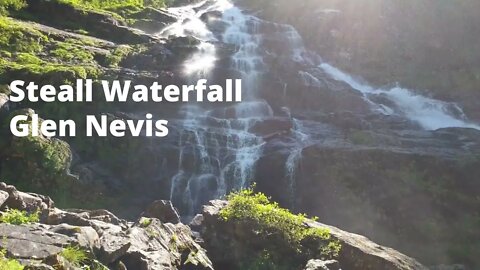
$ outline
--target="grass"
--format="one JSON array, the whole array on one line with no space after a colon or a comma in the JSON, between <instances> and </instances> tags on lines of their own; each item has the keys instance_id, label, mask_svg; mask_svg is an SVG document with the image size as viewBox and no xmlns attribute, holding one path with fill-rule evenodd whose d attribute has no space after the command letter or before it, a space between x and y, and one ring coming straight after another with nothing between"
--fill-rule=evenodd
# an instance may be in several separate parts
<instances>
[{"instance_id":1,"label":"grass","mask_svg":"<svg viewBox=\"0 0 480 270\"><path fill-rule=\"evenodd\" d=\"M23 270L24 268L17 260L8 258L6 256L6 251L4 250L0 250L0 270Z\"/></svg>"},{"instance_id":2,"label":"grass","mask_svg":"<svg viewBox=\"0 0 480 270\"><path fill-rule=\"evenodd\" d=\"M77 267L81 267L89 258L89 257L86 252L78 247L74 246L70 246L65 248L58 254L74 266Z\"/></svg>"},{"instance_id":3,"label":"grass","mask_svg":"<svg viewBox=\"0 0 480 270\"><path fill-rule=\"evenodd\" d=\"M39 222L39 214L38 212L32 213L30 214L25 211L21 211L16 209L9 209L0 216L0 222L2 223L6 223L14 225L18 225L34 223Z\"/></svg>"},{"instance_id":4,"label":"grass","mask_svg":"<svg viewBox=\"0 0 480 270\"><path fill-rule=\"evenodd\" d=\"M247 265L243 265L238 269L285 269L280 266L286 266L296 268L298 260L294 259L309 257L314 258L330 259L338 257L341 247L339 242L331 238L330 231L326 228L312 228L305 225L307 218L304 214L295 215L288 210L281 208L277 203L271 202L265 194L261 193L256 193L251 189L247 189L227 195L228 205L220 211L220 218L226 222L232 222L240 224L250 224L257 233L257 237L264 239L270 238L274 244L270 246L266 244L262 253L255 258L250 258ZM285 258L282 254L291 254L291 258ZM264 244L270 241L265 239ZM281 247L277 242L281 241Z\"/></svg>"}]
</instances>

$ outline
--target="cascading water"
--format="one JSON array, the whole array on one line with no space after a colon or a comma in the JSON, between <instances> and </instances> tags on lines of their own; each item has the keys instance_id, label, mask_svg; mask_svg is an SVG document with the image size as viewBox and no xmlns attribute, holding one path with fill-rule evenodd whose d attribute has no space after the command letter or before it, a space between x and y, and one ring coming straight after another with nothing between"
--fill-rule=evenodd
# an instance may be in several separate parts
<instances>
[{"instance_id":1,"label":"cascading water","mask_svg":"<svg viewBox=\"0 0 480 270\"><path fill-rule=\"evenodd\" d=\"M179 17L179 21L158 33L165 37L172 35L177 36L191 35L199 40L198 51L191 56L184 64L185 74L192 80L209 77L211 71L217 59L215 43L219 41L200 18L204 14L210 11L223 11L223 19L227 25L221 41L235 46L237 51L232 57L231 68L239 72L242 78L244 102L229 107L214 109L204 108L194 105L187 105L183 108L185 117L179 121L180 130L178 147L179 151L178 171L171 179L170 199L181 209L185 216L190 216L199 210L200 206L210 199L223 196L230 190L247 187L253 179L255 164L259 158L264 144L263 139L249 132L250 128L258 121L266 117L273 117L273 112L267 102L255 99L256 82L260 75L262 63L262 58L256 54L256 47L259 43L255 34L255 21L242 15L240 10L227 1L206 1L193 5L168 10Z\"/></svg>"},{"instance_id":2,"label":"cascading water","mask_svg":"<svg viewBox=\"0 0 480 270\"><path fill-rule=\"evenodd\" d=\"M431 130L447 127L466 127L480 129L480 126L469 122L463 117L460 109L452 104L417 95L412 91L398 87L388 90L376 89L354 79L349 75L322 61L320 57L304 47L302 38L292 26L265 21L246 13L227 0L211 0L188 6L168 9L180 19L161 31L159 35L166 37L171 36L192 36L199 40L198 50L184 64L185 75L192 81L202 78L209 78L212 72L218 68L235 70L243 80L243 102L232 106L212 109L190 104L183 107L183 117L175 122L179 128L178 143L178 170L171 179L170 199L182 210L184 216L194 215L200 206L210 199L223 196L231 190L246 187L254 179L256 163L262 155L266 142L264 138L251 131L256 124L275 117L270 105L273 100L261 100L261 88L265 85L264 78L273 68L282 72L289 68L295 71L304 87L334 89L337 84L345 84L359 93L374 113L396 115L420 124L424 129ZM284 175L290 184L291 202L294 204L296 171L302 158L302 150L307 146L316 143L319 136L315 133L323 129L324 125L292 116L289 109L285 108L293 127L290 134L289 153L286 158ZM235 49L230 58L230 66L219 67L217 45L221 43L227 44ZM202 16L210 12L221 12L221 17L216 17L223 24L223 31L211 30ZM274 98L287 97L287 91L298 90L289 86L290 81L284 79L279 84L278 94L273 94ZM392 102L386 105L376 101L372 96L381 96Z\"/></svg>"},{"instance_id":3,"label":"cascading water","mask_svg":"<svg viewBox=\"0 0 480 270\"><path fill-rule=\"evenodd\" d=\"M359 92L368 100L373 103L369 98L370 95L383 95L395 104L396 108L389 108L383 105L383 111L390 114L394 113L398 113L403 115L407 118L418 123L424 128L428 130L433 130L450 127L472 128L480 130L480 126L467 121L461 109L455 104L432 99L414 93L410 90L399 87L395 87L388 90L376 89L368 85L366 85L356 80L351 76L332 66L323 62L320 66L323 70L335 79L346 83Z\"/></svg>"}]
</instances>

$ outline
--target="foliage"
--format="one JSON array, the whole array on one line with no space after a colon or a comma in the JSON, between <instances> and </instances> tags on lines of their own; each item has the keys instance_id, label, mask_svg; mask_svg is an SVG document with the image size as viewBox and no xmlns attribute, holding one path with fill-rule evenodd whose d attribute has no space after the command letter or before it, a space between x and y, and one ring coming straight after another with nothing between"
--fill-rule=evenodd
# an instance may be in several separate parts
<instances>
[{"instance_id":1,"label":"foliage","mask_svg":"<svg viewBox=\"0 0 480 270\"><path fill-rule=\"evenodd\" d=\"M260 193L256 193L251 189L247 189L230 194L227 198L229 203L226 207L221 210L220 215L221 219L227 222L250 224L258 234L262 237L273 239L280 239L285 247L292 250L287 252L291 254L291 265L286 263L290 258L285 258L278 254L276 249L278 245L266 246L261 256L252 261L249 259L247 265L240 267L244 269L283 269L279 266L295 265L294 257L319 257L328 259L337 257L341 247L338 241L331 238L329 230L325 228L316 228L305 226L307 219L304 214L296 215L287 210L282 208L276 202L271 202L265 194Z\"/></svg>"},{"instance_id":2,"label":"foliage","mask_svg":"<svg viewBox=\"0 0 480 270\"><path fill-rule=\"evenodd\" d=\"M21 211L16 209L9 209L0 216L0 222L2 223L6 223L16 225L35 223L39 221L39 214L38 212L32 213L30 214L25 211Z\"/></svg>"},{"instance_id":3,"label":"foliage","mask_svg":"<svg viewBox=\"0 0 480 270\"><path fill-rule=\"evenodd\" d=\"M14 259L10 259L6 257L6 251L4 250L0 250L0 270L23 270L24 268L18 261Z\"/></svg>"},{"instance_id":4,"label":"foliage","mask_svg":"<svg viewBox=\"0 0 480 270\"><path fill-rule=\"evenodd\" d=\"M86 252L78 247L74 246L70 246L65 248L61 251L59 255L76 267L81 267L89 258Z\"/></svg>"},{"instance_id":5,"label":"foliage","mask_svg":"<svg viewBox=\"0 0 480 270\"><path fill-rule=\"evenodd\" d=\"M2 15L6 14L8 10L17 10L23 8L26 4L25 0L0 0L0 15Z\"/></svg>"},{"instance_id":6,"label":"foliage","mask_svg":"<svg viewBox=\"0 0 480 270\"><path fill-rule=\"evenodd\" d=\"M59 191L68 184L68 171L71 159L71 153L69 145L67 143L57 139L52 139L40 136L30 136L24 137L17 137L11 136L9 144L6 150L10 158L2 160L1 164L4 169L1 172L1 177L15 183L18 187L41 193L46 192ZM4 126L11 122L7 119L2 127L2 132L8 132L8 127ZM29 116L31 112L15 112L9 117L22 113ZM32 127L31 120L24 123L29 125L30 131ZM1 135L6 137L9 135L3 134Z\"/></svg>"},{"instance_id":7,"label":"foliage","mask_svg":"<svg viewBox=\"0 0 480 270\"><path fill-rule=\"evenodd\" d=\"M145 228L149 226L152 222L152 220L153 219L149 218L142 217L139 222L141 226L141 227Z\"/></svg>"},{"instance_id":8,"label":"foliage","mask_svg":"<svg viewBox=\"0 0 480 270\"><path fill-rule=\"evenodd\" d=\"M117 67L126 56L131 53L132 49L131 47L127 46L119 46L111 53L106 57L106 65L112 67Z\"/></svg>"},{"instance_id":9,"label":"foliage","mask_svg":"<svg viewBox=\"0 0 480 270\"><path fill-rule=\"evenodd\" d=\"M159 7L165 7L165 0L59 0L59 1L77 6L88 7L88 8L104 10L112 10L125 7L142 7L146 6Z\"/></svg>"}]
</instances>

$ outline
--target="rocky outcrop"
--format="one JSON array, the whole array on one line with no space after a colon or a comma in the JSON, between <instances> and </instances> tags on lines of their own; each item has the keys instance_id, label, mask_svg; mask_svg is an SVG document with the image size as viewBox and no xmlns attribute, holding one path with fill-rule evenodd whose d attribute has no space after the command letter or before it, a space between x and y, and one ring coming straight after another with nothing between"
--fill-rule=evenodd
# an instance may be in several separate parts
<instances>
[{"instance_id":1,"label":"rocky outcrop","mask_svg":"<svg viewBox=\"0 0 480 270\"><path fill-rule=\"evenodd\" d=\"M136 29L128 27L125 23L107 13L102 13L97 11L80 9L68 4L56 1L34 0L29 0L27 11L35 15L42 23L59 28L75 30L83 29L88 30L91 35L102 38L106 38L112 41L127 44L136 44L149 42L154 38Z\"/></svg>"},{"instance_id":2,"label":"rocky outcrop","mask_svg":"<svg viewBox=\"0 0 480 270\"><path fill-rule=\"evenodd\" d=\"M118 267L126 267L126 269L143 270L189 269L196 270L204 270L213 269L212 264L207 256L206 251L195 242L189 227L180 223L176 224L167 223L156 218L147 218L143 217L134 223L122 220L106 210L72 210L66 211L55 208L49 198L39 195L20 192L15 187L0 183L0 201L4 201L2 205L2 211L9 209L25 210L30 213L41 210L40 223L17 225L4 223L0 223L0 236L5 240L0 243L0 248L5 250L9 257L17 259L23 264L38 267L33 269L40 269L38 265L50 265L44 267L57 267L58 261L64 261L63 252L66 248L77 247L86 252L92 261L97 261L112 269L123 269ZM89 265L85 260L84 264Z\"/></svg>"},{"instance_id":3,"label":"rocky outcrop","mask_svg":"<svg viewBox=\"0 0 480 270\"><path fill-rule=\"evenodd\" d=\"M378 245L366 238L358 235L346 232L334 227L312 221L308 221L305 225L311 228L327 228L330 232L331 236L339 241L342 247L338 259L338 263L314 261L305 262L307 269L323 269L338 270L338 266L342 269L361 270L426 270L427 268L415 260L404 255L395 250ZM230 261L235 261L236 255L241 254L246 251L240 249L240 246L235 246L235 243L245 243L247 240L250 245L259 249L266 244L261 242L266 240L262 235L258 235L258 239L244 239L241 235L248 235L249 232L241 230L250 228L245 224L242 225L223 220L220 216L220 210L228 204L224 201L211 201L210 205L204 206L203 211L203 220L200 227L200 233L212 260L217 264L224 264ZM196 221L200 220L197 216Z\"/></svg>"},{"instance_id":4,"label":"rocky outcrop","mask_svg":"<svg viewBox=\"0 0 480 270\"><path fill-rule=\"evenodd\" d=\"M173 206L171 201L162 200L158 200L150 204L142 214L143 217L152 218L156 218L165 222L171 223L175 224L180 222L180 217L177 211Z\"/></svg>"}]
</instances>

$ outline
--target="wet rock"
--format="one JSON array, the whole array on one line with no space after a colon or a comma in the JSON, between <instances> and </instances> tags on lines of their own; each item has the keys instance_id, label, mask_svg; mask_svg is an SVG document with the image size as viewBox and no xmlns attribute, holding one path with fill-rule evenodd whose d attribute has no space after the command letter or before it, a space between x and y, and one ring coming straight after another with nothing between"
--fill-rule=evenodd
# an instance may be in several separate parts
<instances>
[{"instance_id":1,"label":"wet rock","mask_svg":"<svg viewBox=\"0 0 480 270\"><path fill-rule=\"evenodd\" d=\"M171 201L162 200L158 200L151 203L141 215L142 217L156 218L166 223L171 223L175 224L180 222L180 217L177 211L173 205Z\"/></svg>"},{"instance_id":2,"label":"wet rock","mask_svg":"<svg viewBox=\"0 0 480 270\"><path fill-rule=\"evenodd\" d=\"M153 7L148 7L132 15L132 18L136 19L133 25L135 27L143 30L149 33L154 33L158 32L161 28L165 27L170 24L176 22L177 18L171 14L164 10L152 8Z\"/></svg>"},{"instance_id":3,"label":"wet rock","mask_svg":"<svg viewBox=\"0 0 480 270\"><path fill-rule=\"evenodd\" d=\"M286 118L282 118L276 117L278 118L270 118L262 120L253 125L252 128L248 131L254 133L260 136L269 137L275 134L284 133L284 132L288 132L293 128L293 124L291 119Z\"/></svg>"}]
</instances>

